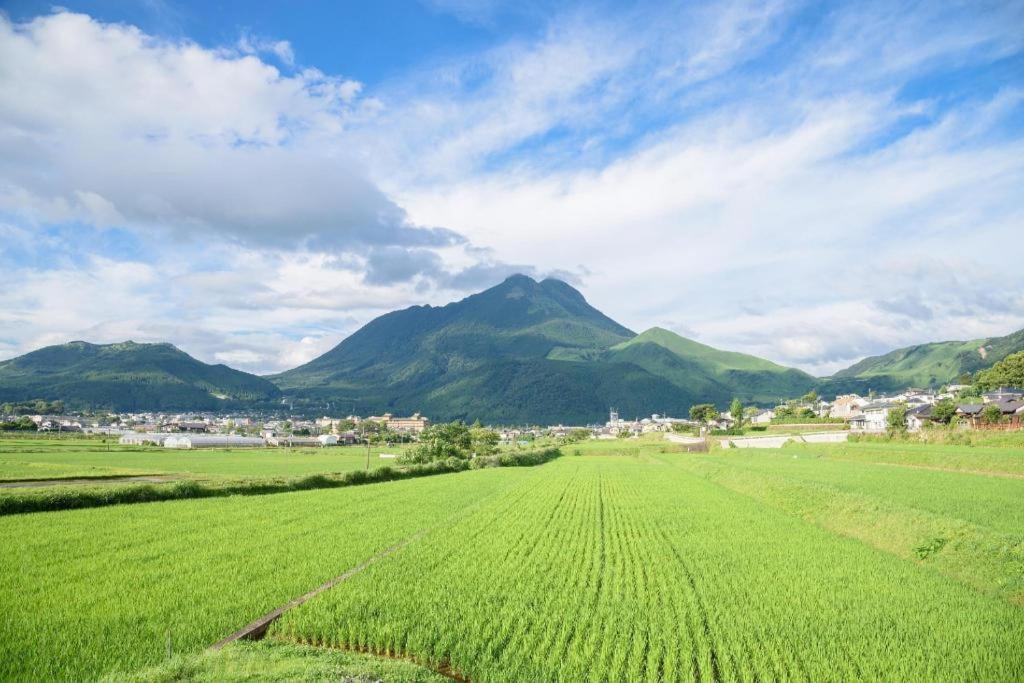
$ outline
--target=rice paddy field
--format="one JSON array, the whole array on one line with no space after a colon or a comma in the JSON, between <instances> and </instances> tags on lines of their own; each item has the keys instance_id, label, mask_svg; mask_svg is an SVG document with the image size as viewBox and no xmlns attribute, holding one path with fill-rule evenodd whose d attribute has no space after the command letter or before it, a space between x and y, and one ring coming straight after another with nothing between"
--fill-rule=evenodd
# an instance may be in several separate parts
<instances>
[{"instance_id":1,"label":"rice paddy field","mask_svg":"<svg viewBox=\"0 0 1024 683\"><path fill-rule=\"evenodd\" d=\"M386 680L558 681L797 680L1024 681L1024 481L1021 448L862 443L792 446L776 451L679 452L663 441L588 442L563 448L563 457L536 467L487 469L337 489L13 515L0 518L0 604L0 680L252 680L256 678ZM235 643L216 653L206 648L238 628L356 566L363 569L282 615L259 643Z\"/></svg>"},{"instance_id":2,"label":"rice paddy field","mask_svg":"<svg viewBox=\"0 0 1024 683\"><path fill-rule=\"evenodd\" d=\"M108 443L98 439L0 438L0 482L8 481L48 479L99 478L148 475L174 475L191 478L246 478L298 476L365 469L367 460L365 446L354 446L323 448L249 448L181 450L158 447L120 446L113 437ZM404 446L371 446L369 464L371 468L393 463L379 457L381 453L399 454Z\"/></svg>"}]
</instances>

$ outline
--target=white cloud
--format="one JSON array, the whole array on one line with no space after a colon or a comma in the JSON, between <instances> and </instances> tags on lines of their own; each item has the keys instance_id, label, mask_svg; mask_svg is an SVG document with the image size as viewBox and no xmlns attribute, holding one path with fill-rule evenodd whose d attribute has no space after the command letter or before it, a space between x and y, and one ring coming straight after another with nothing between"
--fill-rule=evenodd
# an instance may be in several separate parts
<instances>
[{"instance_id":1,"label":"white cloud","mask_svg":"<svg viewBox=\"0 0 1024 683\"><path fill-rule=\"evenodd\" d=\"M237 43L237 48L241 53L250 55L271 54L275 56L284 64L291 67L296 63L293 48L289 41L283 40L275 40L253 35L247 32L241 35Z\"/></svg>"},{"instance_id":2,"label":"white cloud","mask_svg":"<svg viewBox=\"0 0 1024 683\"><path fill-rule=\"evenodd\" d=\"M0 17L0 146L0 208L41 221L81 220L102 225L119 223L140 231L157 229L186 236L218 236L255 246L285 248L358 249L360 245L446 245L460 240L454 233L411 225L404 212L369 180L342 138L349 119L360 117L359 83L306 69L288 77L253 56L241 56L151 37L130 26L102 24L82 15L58 12L18 26ZM288 44L265 45L247 37L241 45L242 51L289 54Z\"/></svg>"}]
</instances>

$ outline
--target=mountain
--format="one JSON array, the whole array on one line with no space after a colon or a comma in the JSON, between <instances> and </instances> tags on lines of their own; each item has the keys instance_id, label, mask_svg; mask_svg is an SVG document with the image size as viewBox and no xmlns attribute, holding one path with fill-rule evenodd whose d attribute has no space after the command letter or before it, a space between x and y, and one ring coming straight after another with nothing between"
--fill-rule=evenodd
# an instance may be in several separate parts
<instances>
[{"instance_id":1,"label":"mountain","mask_svg":"<svg viewBox=\"0 0 1024 683\"><path fill-rule=\"evenodd\" d=\"M646 415L654 412L684 414L692 404L708 400L723 404L736 394L751 400L772 400L804 391L815 383L808 375L749 356L719 351L656 328L638 336L588 304L579 291L556 279L537 281L519 274L492 288L443 307L416 306L379 317L312 362L270 378L289 396L312 403L331 403L358 412L422 412L435 419L467 418L496 423L552 422L581 423L601 420L612 405L623 415Z\"/></svg>"},{"instance_id":2,"label":"mountain","mask_svg":"<svg viewBox=\"0 0 1024 683\"><path fill-rule=\"evenodd\" d=\"M683 388L687 388L707 397L708 401L720 404L737 397L746 402L767 403L804 394L818 384L815 378L799 370L782 366L758 357L736 352L723 351L683 337L664 329L655 327L631 339L612 347L603 357L607 361L632 363Z\"/></svg>"},{"instance_id":3,"label":"mountain","mask_svg":"<svg viewBox=\"0 0 1024 683\"><path fill-rule=\"evenodd\" d=\"M724 408L733 397L762 405L801 395L813 388L823 395L937 386L977 372L1024 348L1024 329L1005 337L919 345L868 358L828 378L820 378L750 355L719 350L656 327L637 335L591 306L579 292L563 281L514 275L496 286L445 306L415 306L378 317L312 362L264 379L220 365L205 365L169 344L92 344L77 342L44 348L0 364L0 401L63 400L70 409L103 408L122 410L210 410L258 406L286 396L300 413L423 413L435 420L467 419L496 424L551 423L581 424L602 421L611 406L627 417L664 413L683 416L694 403L710 402Z\"/></svg>"},{"instance_id":4,"label":"mountain","mask_svg":"<svg viewBox=\"0 0 1024 683\"><path fill-rule=\"evenodd\" d=\"M264 401L280 396L277 387L266 379L220 365L210 365L200 362L170 344L147 344L130 342L102 345L77 341L66 344L46 347L0 363L0 403L37 399L62 400L69 409L158 410L214 410L229 407L232 403Z\"/></svg>"},{"instance_id":5,"label":"mountain","mask_svg":"<svg viewBox=\"0 0 1024 683\"><path fill-rule=\"evenodd\" d=\"M972 374L990 367L1013 353L1024 350L1024 329L1005 336L967 341L951 341L921 344L895 350L885 354L866 358L824 380L821 390L828 393L839 393L872 389L883 392L909 387L938 387L944 384L957 382L962 375Z\"/></svg>"}]
</instances>

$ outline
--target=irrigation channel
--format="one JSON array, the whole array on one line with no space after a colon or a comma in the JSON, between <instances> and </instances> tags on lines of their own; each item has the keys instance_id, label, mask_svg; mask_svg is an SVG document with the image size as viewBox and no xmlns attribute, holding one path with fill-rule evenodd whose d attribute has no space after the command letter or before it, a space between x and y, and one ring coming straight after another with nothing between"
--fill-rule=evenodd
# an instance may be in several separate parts
<instances>
[{"instance_id":1,"label":"irrigation channel","mask_svg":"<svg viewBox=\"0 0 1024 683\"><path fill-rule=\"evenodd\" d=\"M256 640L261 640L271 624L287 611L304 603L312 598L361 572L373 564L420 538L425 534L426 530L421 531L372 556L360 564L333 578L307 593L260 617L241 629L229 635L210 646L210 650L219 650L228 644L241 639Z\"/></svg>"},{"instance_id":2,"label":"irrigation channel","mask_svg":"<svg viewBox=\"0 0 1024 683\"><path fill-rule=\"evenodd\" d=\"M398 551L424 536L428 530L422 530L378 553L358 565L333 578L301 596L296 598L264 615L210 646L208 650L217 651L238 640L262 640L272 623L288 611L299 606L320 594L353 577L377 562ZM463 683L469 683L469 679L458 674L445 665L432 670L445 677ZM414 661L408 658L385 655L368 650L353 649L352 651L386 658Z\"/></svg>"}]
</instances>

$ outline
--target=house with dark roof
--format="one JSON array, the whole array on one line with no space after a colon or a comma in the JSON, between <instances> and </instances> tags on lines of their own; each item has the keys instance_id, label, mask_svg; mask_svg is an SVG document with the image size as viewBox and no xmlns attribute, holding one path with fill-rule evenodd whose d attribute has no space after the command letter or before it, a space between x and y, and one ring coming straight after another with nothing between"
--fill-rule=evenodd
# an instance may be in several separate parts
<instances>
[{"instance_id":1,"label":"house with dark roof","mask_svg":"<svg viewBox=\"0 0 1024 683\"><path fill-rule=\"evenodd\" d=\"M993 405L999 408L1002 418L1001 424L1006 426L1017 427L1021 426L1024 415L1024 399L1005 399L979 404L958 404L956 414L968 422L971 426L976 428L988 426L983 418L984 411Z\"/></svg>"},{"instance_id":2,"label":"house with dark roof","mask_svg":"<svg viewBox=\"0 0 1024 683\"><path fill-rule=\"evenodd\" d=\"M924 426L932 422L932 414L933 406L929 404L917 406L908 410L906 419L907 423L907 427L909 431L918 431Z\"/></svg>"},{"instance_id":3,"label":"house with dark roof","mask_svg":"<svg viewBox=\"0 0 1024 683\"><path fill-rule=\"evenodd\" d=\"M982 394L982 400L986 403L1008 400L1020 400L1024 399L1024 390L1012 387L999 387L999 388Z\"/></svg>"}]
</instances>

